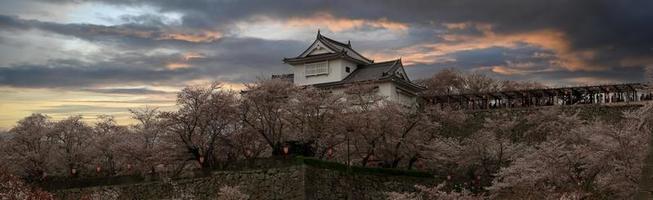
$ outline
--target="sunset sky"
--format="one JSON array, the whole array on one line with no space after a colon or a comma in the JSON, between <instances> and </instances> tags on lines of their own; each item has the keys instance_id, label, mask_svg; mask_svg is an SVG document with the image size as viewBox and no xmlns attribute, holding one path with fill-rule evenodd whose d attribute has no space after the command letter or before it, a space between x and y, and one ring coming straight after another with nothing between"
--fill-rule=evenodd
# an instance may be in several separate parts
<instances>
[{"instance_id":1,"label":"sunset sky","mask_svg":"<svg viewBox=\"0 0 653 200\"><path fill-rule=\"evenodd\" d=\"M283 57L295 57L314 40L318 28L327 36L344 42L351 40L353 48L377 61L401 58L412 79L426 78L444 68L453 68L469 72L480 72L501 79L538 81L553 86L560 86L644 81L644 67L653 64L653 0L540 0L536 1L516 0L369 1L355 0L331 1L309 1L163 0L0 0L0 129L11 128L17 120L35 112L48 114L54 119L80 114L90 121L98 114L112 114L122 123L130 123L127 109L148 106L170 109L174 106L175 92L185 85L217 81L223 82L226 88L238 90L245 83L273 74L288 73L289 67L282 63Z\"/></svg>"}]
</instances>

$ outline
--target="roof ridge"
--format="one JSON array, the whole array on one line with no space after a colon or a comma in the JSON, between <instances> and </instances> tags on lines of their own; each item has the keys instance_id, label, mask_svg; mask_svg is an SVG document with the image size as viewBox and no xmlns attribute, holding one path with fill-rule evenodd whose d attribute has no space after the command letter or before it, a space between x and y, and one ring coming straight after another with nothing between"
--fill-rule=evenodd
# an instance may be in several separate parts
<instances>
[{"instance_id":1,"label":"roof ridge","mask_svg":"<svg viewBox=\"0 0 653 200\"><path fill-rule=\"evenodd\" d=\"M348 47L350 46L348 45L338 41L325 36L320 34L318 34L318 38L319 37L323 38L329 41L330 42L336 43L337 44L341 46Z\"/></svg>"},{"instance_id":2,"label":"roof ridge","mask_svg":"<svg viewBox=\"0 0 653 200\"><path fill-rule=\"evenodd\" d=\"M396 59L394 63L390 69L387 71L392 71L397 69L398 67L399 65L400 67L401 62L401 58L397 59Z\"/></svg>"},{"instance_id":3,"label":"roof ridge","mask_svg":"<svg viewBox=\"0 0 653 200\"><path fill-rule=\"evenodd\" d=\"M397 67L396 67L400 60L401 59L397 59L392 61L392 65L386 70L383 72L382 73L382 77L385 77L390 75L391 77L393 71L396 70Z\"/></svg>"},{"instance_id":4,"label":"roof ridge","mask_svg":"<svg viewBox=\"0 0 653 200\"><path fill-rule=\"evenodd\" d=\"M325 45L329 46L330 44L328 43L333 43L333 45L337 45L345 48L349 50L355 54L359 56L366 61L371 62L369 63L374 63L374 60L368 58L359 53L351 47L351 43L349 40L348 44L345 44L336 40L330 38L326 36L325 36L318 32L317 39L320 40L325 40Z\"/></svg>"}]
</instances>

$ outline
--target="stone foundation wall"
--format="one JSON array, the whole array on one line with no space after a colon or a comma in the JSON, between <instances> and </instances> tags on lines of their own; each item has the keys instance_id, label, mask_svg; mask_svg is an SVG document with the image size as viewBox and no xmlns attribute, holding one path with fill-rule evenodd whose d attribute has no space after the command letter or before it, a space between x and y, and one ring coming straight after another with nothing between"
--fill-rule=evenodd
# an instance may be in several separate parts
<instances>
[{"instance_id":1,"label":"stone foundation wall","mask_svg":"<svg viewBox=\"0 0 653 200\"><path fill-rule=\"evenodd\" d=\"M423 185L435 185L435 179L431 178L422 178L406 176L393 176L383 175L361 174L355 174L348 175L347 173L333 170L309 167L305 169L308 176L305 180L306 199L325 200L352 199L377 200L387 199L385 192L391 191L400 192L410 192L415 191L414 185L418 184Z\"/></svg>"},{"instance_id":2,"label":"stone foundation wall","mask_svg":"<svg viewBox=\"0 0 653 200\"><path fill-rule=\"evenodd\" d=\"M213 172L210 176L202 178L176 179L178 180L149 182L134 184L79 188L59 190L54 192L57 199L73 200L82 199L85 197L91 197L91 199L216 199L218 196L218 189L223 186L239 186L241 192L248 194L251 199L304 199L304 166L289 166L291 167L240 171L221 171Z\"/></svg>"},{"instance_id":3,"label":"stone foundation wall","mask_svg":"<svg viewBox=\"0 0 653 200\"><path fill-rule=\"evenodd\" d=\"M64 189L53 191L58 199L81 199L85 198L98 199L216 199L218 195L218 190L222 185L239 186L241 191L250 196L251 200L268 199L301 200L306 199L332 200L339 199L386 199L386 191L414 191L414 184L432 185L436 179L430 178L422 178L409 176L374 174L349 174L342 171L314 167L306 165L293 165L283 167L264 169L253 169L238 171L213 171L209 177L181 179L166 181L145 182L134 184L116 185L80 188Z\"/></svg>"}]
</instances>

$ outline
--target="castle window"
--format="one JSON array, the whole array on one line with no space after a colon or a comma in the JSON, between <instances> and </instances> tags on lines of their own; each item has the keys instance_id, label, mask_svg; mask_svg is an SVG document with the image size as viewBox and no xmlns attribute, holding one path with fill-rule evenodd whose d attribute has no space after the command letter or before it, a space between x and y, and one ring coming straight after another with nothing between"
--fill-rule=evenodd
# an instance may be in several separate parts
<instances>
[{"instance_id":1,"label":"castle window","mask_svg":"<svg viewBox=\"0 0 653 200\"><path fill-rule=\"evenodd\" d=\"M351 69L350 71L350 67L346 67L345 70L347 73L350 73Z\"/></svg>"},{"instance_id":2,"label":"castle window","mask_svg":"<svg viewBox=\"0 0 653 200\"><path fill-rule=\"evenodd\" d=\"M316 63L311 63L305 64L305 75L307 76L311 76L324 75L329 73L328 63L326 62L320 62Z\"/></svg>"}]
</instances>

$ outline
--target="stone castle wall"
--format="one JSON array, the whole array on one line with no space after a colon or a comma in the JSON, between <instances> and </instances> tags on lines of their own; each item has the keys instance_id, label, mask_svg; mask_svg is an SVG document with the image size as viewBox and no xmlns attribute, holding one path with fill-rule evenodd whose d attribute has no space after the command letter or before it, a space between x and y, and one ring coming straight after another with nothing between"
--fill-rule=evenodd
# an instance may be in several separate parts
<instances>
[{"instance_id":1,"label":"stone castle wall","mask_svg":"<svg viewBox=\"0 0 653 200\"><path fill-rule=\"evenodd\" d=\"M130 184L77 188L61 189L53 191L58 199L81 199L85 198L98 199L216 199L218 195L218 189L223 185L238 186L242 192L250 196L250 199L279 199L290 200L313 199L327 200L346 199L385 199L387 191L414 191L414 184L431 185L436 179L430 178L396 175L361 173L363 174L353 173L349 175L341 170L326 169L301 164L264 169L252 169L236 171L213 171L208 177L180 179L165 181L155 181Z\"/></svg>"}]
</instances>

